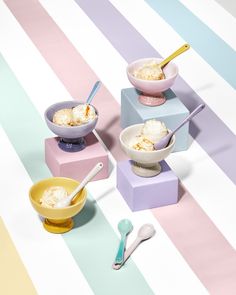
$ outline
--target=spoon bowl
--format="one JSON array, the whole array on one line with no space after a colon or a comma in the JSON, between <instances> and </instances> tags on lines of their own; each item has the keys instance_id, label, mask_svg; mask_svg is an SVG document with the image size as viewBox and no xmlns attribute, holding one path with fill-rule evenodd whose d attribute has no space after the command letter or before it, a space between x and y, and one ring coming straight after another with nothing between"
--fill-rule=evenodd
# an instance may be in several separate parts
<instances>
[{"instance_id":1,"label":"spoon bowl","mask_svg":"<svg viewBox=\"0 0 236 295\"><path fill-rule=\"evenodd\" d=\"M115 260L114 264L120 264L123 262L124 258L124 253L126 241L127 235L133 230L133 226L129 219L124 219L120 221L118 225L118 229L121 235L121 238L117 254Z\"/></svg>"},{"instance_id":2,"label":"spoon bowl","mask_svg":"<svg viewBox=\"0 0 236 295\"><path fill-rule=\"evenodd\" d=\"M144 225L140 228L138 232L138 236L141 240L145 240L150 238L155 234L155 230L152 224L146 224Z\"/></svg>"},{"instance_id":3,"label":"spoon bowl","mask_svg":"<svg viewBox=\"0 0 236 295\"><path fill-rule=\"evenodd\" d=\"M125 219L124 219L120 221L118 225L118 229L121 234L123 233L126 234L130 232L131 232L131 231L133 228L133 226L131 222L129 221L131 220Z\"/></svg>"}]
</instances>

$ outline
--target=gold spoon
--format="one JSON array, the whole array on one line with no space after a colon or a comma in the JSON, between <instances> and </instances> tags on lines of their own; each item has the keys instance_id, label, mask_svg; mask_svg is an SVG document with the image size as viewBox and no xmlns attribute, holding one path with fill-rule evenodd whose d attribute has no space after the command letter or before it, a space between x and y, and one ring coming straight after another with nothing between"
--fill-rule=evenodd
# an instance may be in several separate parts
<instances>
[{"instance_id":1,"label":"gold spoon","mask_svg":"<svg viewBox=\"0 0 236 295\"><path fill-rule=\"evenodd\" d=\"M189 44L185 44L182 46L173 53L168 57L163 60L159 65L158 63L159 68L161 68L161 69L173 59L184 52L190 48L190 45Z\"/></svg>"}]
</instances>

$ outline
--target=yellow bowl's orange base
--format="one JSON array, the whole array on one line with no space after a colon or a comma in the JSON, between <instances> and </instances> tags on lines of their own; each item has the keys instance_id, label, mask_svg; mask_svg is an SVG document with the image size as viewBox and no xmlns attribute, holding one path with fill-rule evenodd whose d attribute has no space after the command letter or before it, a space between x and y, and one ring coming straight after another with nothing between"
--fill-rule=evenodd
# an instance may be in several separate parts
<instances>
[{"instance_id":1,"label":"yellow bowl's orange base","mask_svg":"<svg viewBox=\"0 0 236 295\"><path fill-rule=\"evenodd\" d=\"M46 230L51 233L58 234L64 233L70 231L73 227L74 223L72 219L73 218L69 218L64 221L65 222L59 223L56 220L55 223L51 220L47 219L44 220L43 225Z\"/></svg>"}]
</instances>

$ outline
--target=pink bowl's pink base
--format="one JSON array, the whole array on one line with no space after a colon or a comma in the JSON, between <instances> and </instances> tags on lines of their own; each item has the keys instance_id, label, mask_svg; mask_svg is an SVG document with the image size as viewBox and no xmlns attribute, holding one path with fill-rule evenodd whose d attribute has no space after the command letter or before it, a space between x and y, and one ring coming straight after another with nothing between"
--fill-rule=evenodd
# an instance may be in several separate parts
<instances>
[{"instance_id":1,"label":"pink bowl's pink base","mask_svg":"<svg viewBox=\"0 0 236 295\"><path fill-rule=\"evenodd\" d=\"M159 93L161 94L155 96L151 96L147 94L140 94L138 98L140 103L144 104L142 105L153 106L157 106L161 105L165 103L166 99L162 93Z\"/></svg>"}]
</instances>

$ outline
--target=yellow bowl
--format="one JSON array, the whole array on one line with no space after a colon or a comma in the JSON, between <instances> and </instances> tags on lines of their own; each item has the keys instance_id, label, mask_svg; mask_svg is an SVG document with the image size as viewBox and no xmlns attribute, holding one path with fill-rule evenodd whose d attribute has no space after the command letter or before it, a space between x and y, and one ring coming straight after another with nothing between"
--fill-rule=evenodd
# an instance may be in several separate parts
<instances>
[{"instance_id":1,"label":"yellow bowl","mask_svg":"<svg viewBox=\"0 0 236 295\"><path fill-rule=\"evenodd\" d=\"M69 178L59 177L53 177L46 179L42 180L34 184L31 188L29 192L29 196L31 203L33 207L38 213L40 215L45 218L43 224L45 229L50 232L55 233L63 233L68 231L73 228L73 221L71 217L75 216L81 211L85 204L87 195L87 192L85 188L79 193L76 196L70 206L63 208L47 208L41 205L39 201L43 194L46 189L52 186L61 186L65 188L68 194L69 194L78 186L79 182L75 180Z\"/></svg>"}]
</instances>

